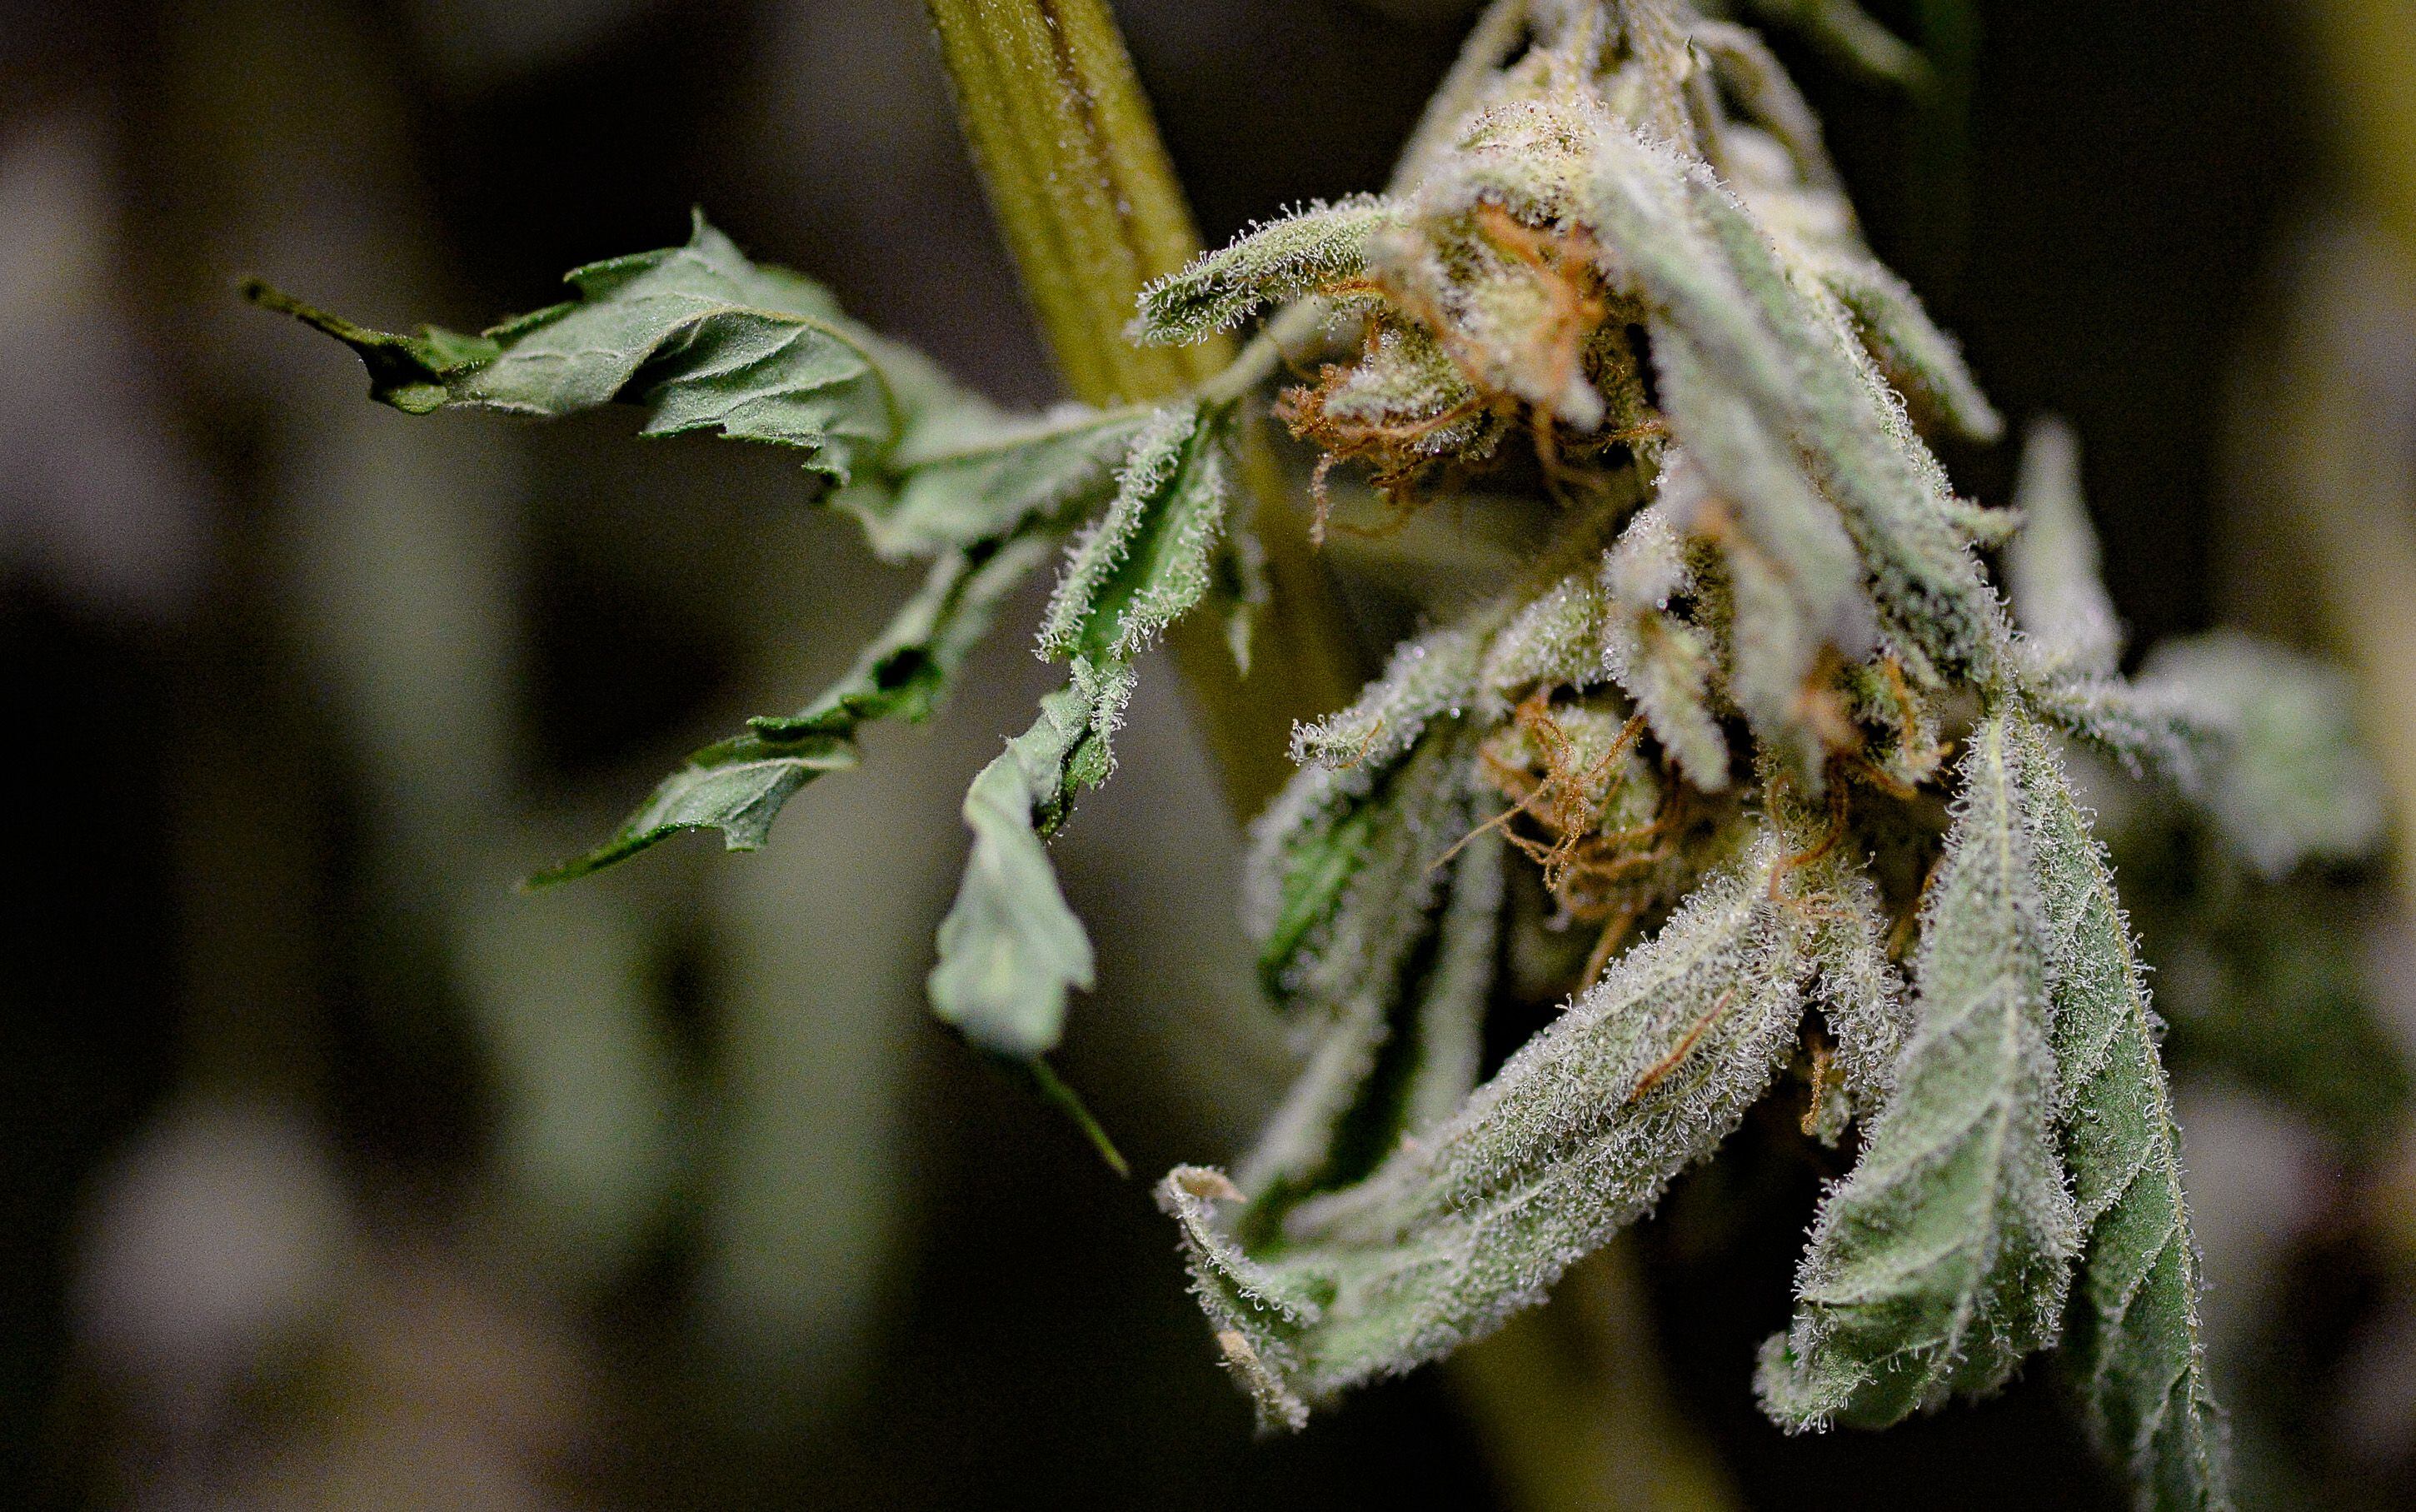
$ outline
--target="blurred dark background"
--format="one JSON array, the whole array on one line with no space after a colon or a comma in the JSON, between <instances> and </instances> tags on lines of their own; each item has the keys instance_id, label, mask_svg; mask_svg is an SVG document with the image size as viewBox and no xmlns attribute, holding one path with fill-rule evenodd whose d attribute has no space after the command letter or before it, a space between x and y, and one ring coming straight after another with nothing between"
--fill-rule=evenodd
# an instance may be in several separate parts
<instances>
[{"instance_id":1,"label":"blurred dark background","mask_svg":"<svg viewBox=\"0 0 2416 1512\"><path fill-rule=\"evenodd\" d=\"M368 404L352 357L234 299L245 271L375 325L473 326L551 301L565 267L679 239L697 203L752 252L826 280L848 307L1005 401L1045 402L1053 383L963 157L920 6L912 0L8 0L0 5L0 665L12 900L0 910L0 1501L35 1507L1476 1506L1528 1502L1443 1371L1380 1387L1295 1439L1254 1444L1146 1195L924 1020L919 986L959 859L960 788L1048 680L1010 634L933 727L875 733L863 769L808 791L757 857L684 844L576 890L524 897L511 880L601 835L679 754L833 674L908 584L808 499L788 461L701 441L640 444L619 416L547 428L404 417ZM2338 192L2330 146L2337 99L2297 5L1905 0L1870 8L1933 51L1945 85L1921 102L1776 40L1822 113L1878 249L1921 289L2008 414L2063 413L2083 435L2114 595L2143 641L2209 624L2257 547L2225 556L2228 401L2297 227ZM1282 1041L1258 1016L1231 910L1236 847L1163 675L1147 682L1118 780L1088 804L1060 859L1105 959L1065 1059L1142 1173L1233 1152L1284 1075ZM2045 1383L1890 1437L1785 1442L1751 1412L1749 1350L1785 1313L1788 1265L1814 1186L1746 1134L1733 1158L1681 1189L1637 1247L1652 1308L1630 1341L1663 1360L1671 1399L1729 1464L1737 1505L1933 1506L1950 1467L1958 1506L2115 1505ZM1317 0L1119 0L1117 7L1210 242L1299 199L1373 188L1456 45L1465 8ZM2229 1239L2303 1225L2329 1157L2283 1114L2217 1087L2192 1094L2194 1176L2217 1278ZM2412 1349L2384 1357L2375 1474L2406 1474ZM2010 455L1951 455L1965 491L2002 503Z\"/></svg>"}]
</instances>

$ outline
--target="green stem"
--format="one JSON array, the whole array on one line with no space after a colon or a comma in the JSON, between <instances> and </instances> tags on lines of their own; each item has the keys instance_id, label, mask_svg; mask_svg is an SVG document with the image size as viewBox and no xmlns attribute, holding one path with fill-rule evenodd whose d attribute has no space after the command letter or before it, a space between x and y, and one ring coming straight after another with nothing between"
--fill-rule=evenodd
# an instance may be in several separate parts
<instances>
[{"instance_id":1,"label":"green stem","mask_svg":"<svg viewBox=\"0 0 2416 1512\"><path fill-rule=\"evenodd\" d=\"M1117 28L1103 0L928 0L970 146L1044 336L1074 397L1096 405L1162 400L1206 382L1232 364L1233 344L1222 340L1177 349L1135 347L1124 335L1142 286L1185 265L1200 249L1197 232ZM1200 615L1178 624L1168 638L1237 816L1254 814L1291 775L1285 751L1292 721L1341 706L1358 687L1351 634L1262 437L1251 434L1245 446L1245 478L1261 502L1256 521L1276 597L1259 627L1250 682L1245 687L1216 627Z\"/></svg>"}]
</instances>

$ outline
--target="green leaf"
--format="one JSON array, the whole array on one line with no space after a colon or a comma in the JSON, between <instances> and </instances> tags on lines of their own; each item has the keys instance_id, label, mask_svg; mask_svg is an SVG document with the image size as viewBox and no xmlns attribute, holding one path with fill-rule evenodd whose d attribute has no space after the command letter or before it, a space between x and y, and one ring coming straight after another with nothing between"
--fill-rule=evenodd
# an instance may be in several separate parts
<instances>
[{"instance_id":1,"label":"green leaf","mask_svg":"<svg viewBox=\"0 0 2416 1512\"><path fill-rule=\"evenodd\" d=\"M1673 427L1724 496L1734 495L1749 539L1800 578L1799 599L1822 610L1809 623L1858 656L1855 601L1835 584L1833 545L1802 555L1824 526L1802 500L1808 491L1839 512L1880 601L1903 631L1946 666L1978 665L1993 655L1997 643L1995 603L1955 527L1943 476L1836 309L1810 296L1768 234L1702 164L1615 129L1598 133L1587 206L1604 242L1604 271L1645 299L1656 362L1680 380L1669 401L1700 407L1696 413L1673 412Z\"/></svg>"},{"instance_id":2,"label":"green leaf","mask_svg":"<svg viewBox=\"0 0 2416 1512\"><path fill-rule=\"evenodd\" d=\"M908 400L931 401L941 382L929 367L843 321L826 290L796 274L750 263L699 215L687 245L591 264L566 276L577 297L467 338L430 327L415 338L372 331L315 310L254 281L244 292L256 302L303 320L353 347L370 370L373 398L414 414L453 407L555 417L621 399L648 410L643 434L665 435L702 430L800 448L805 466L839 483L889 452L912 419Z\"/></svg>"},{"instance_id":3,"label":"green leaf","mask_svg":"<svg viewBox=\"0 0 2416 1512\"><path fill-rule=\"evenodd\" d=\"M530 877L529 886L550 885L589 875L681 832L718 827L730 851L751 851L762 847L779 809L797 790L825 772L853 768L858 760L854 745L847 736L822 735L778 743L744 734L694 752L683 767L664 779L646 802L604 846Z\"/></svg>"},{"instance_id":4,"label":"green leaf","mask_svg":"<svg viewBox=\"0 0 2416 1512\"><path fill-rule=\"evenodd\" d=\"M1261 309L1357 276L1364 270L1367 239L1379 229L1402 220L1400 206L1374 196L1360 195L1330 204L1317 204L1269 224L1252 228L1222 250L1201 256L1182 270L1145 287L1127 334L1133 340L1151 345L1186 344L1235 327Z\"/></svg>"},{"instance_id":5,"label":"green leaf","mask_svg":"<svg viewBox=\"0 0 2416 1512\"><path fill-rule=\"evenodd\" d=\"M2103 677L2114 674L2122 648L2122 628L2102 582L2098 544L2082 494L2077 443L2068 425L2047 417L2032 424L2026 438L2015 501L2024 522L2005 554L2006 577L2015 617L2049 672Z\"/></svg>"},{"instance_id":6,"label":"green leaf","mask_svg":"<svg viewBox=\"0 0 2416 1512\"><path fill-rule=\"evenodd\" d=\"M1259 1403L1262 1423L1300 1426L1308 1408L1360 1382L1439 1356L1535 1302L1563 1269L1650 1207L1674 1173L1711 1152L1766 1086L1789 1049L1800 1009L1792 914L1773 889L1781 846L1766 835L1745 861L1708 880L1649 944L1635 949L1442 1125L1397 1149L1367 1181L1293 1209L1277 1238L1246 1251L1214 1206L1241 1193L1217 1172L1180 1168L1160 1187L1159 1202L1179 1222L1197 1287L1230 1366Z\"/></svg>"},{"instance_id":7,"label":"green leaf","mask_svg":"<svg viewBox=\"0 0 2416 1512\"><path fill-rule=\"evenodd\" d=\"M936 438L904 445L890 458L890 467L900 476L895 488L860 488L842 492L835 502L861 518L875 552L889 560L926 555L1005 537L1031 521L1060 521L1084 514L1114 495L1118 471L1150 412L1126 409L1102 413L1069 405L1045 418L989 419L957 425L942 445Z\"/></svg>"},{"instance_id":8,"label":"green leaf","mask_svg":"<svg viewBox=\"0 0 2416 1512\"><path fill-rule=\"evenodd\" d=\"M2178 1133L2156 1046L2156 1019L2106 858L2041 733L2025 719L2013 733L2052 953L2053 1045L2062 1093L2061 1134L2083 1249L2066 1332L2065 1363L2081 1394L2091 1429L2102 1446L2129 1471L2139 1512L2197 1512L2229 1505L2224 1423L2210 1388L2198 1306L2203 1285L2184 1198Z\"/></svg>"},{"instance_id":9,"label":"green leaf","mask_svg":"<svg viewBox=\"0 0 2416 1512\"><path fill-rule=\"evenodd\" d=\"M1079 922L1066 906L1041 842L1068 817L1074 795L1105 780L1113 769L1112 742L1135 682L1133 660L1155 636L1206 595L1211 559L1229 501L1222 451L1224 413L1183 403L1159 410L1135 430L1106 513L1075 542L1042 633L1042 647L1071 659L1070 686L1043 701L1040 719L977 777L965 801L965 817L976 839L957 900L939 932L939 958L929 982L934 1012L986 1048L1027 1059L1054 1046L1062 1031L1068 988L1091 985L1091 953Z\"/></svg>"},{"instance_id":10,"label":"green leaf","mask_svg":"<svg viewBox=\"0 0 2416 1512\"><path fill-rule=\"evenodd\" d=\"M1819 262L1820 278L1852 317L1857 333L1891 380L1967 439L1986 443L2000 439L2005 422L1978 387L1955 342L1933 323L1915 294L1897 275L1868 256L1835 254Z\"/></svg>"},{"instance_id":11,"label":"green leaf","mask_svg":"<svg viewBox=\"0 0 2416 1512\"><path fill-rule=\"evenodd\" d=\"M1099 678L1079 664L1073 684L1043 699L1039 718L977 775L964 800L963 814L975 838L957 899L938 930L938 958L927 982L934 1013L981 1048L1023 1060L1053 1049L1062 1032L1069 989L1094 985L1094 955L1080 923L1065 901L1042 841L1062 821L1081 778L1084 749L1106 739L1101 709L1129 688L1129 672Z\"/></svg>"},{"instance_id":12,"label":"green leaf","mask_svg":"<svg viewBox=\"0 0 2416 1512\"><path fill-rule=\"evenodd\" d=\"M2235 631L2220 631L2158 647L2142 669L2142 693L2187 710L2215 733L2197 794L2228 849L2264 878L2278 878L2306 861L2354 861L2372 854L2381 841L2386 815L2382 781L2356 734L2353 688L2343 673L2320 661Z\"/></svg>"},{"instance_id":13,"label":"green leaf","mask_svg":"<svg viewBox=\"0 0 2416 1512\"><path fill-rule=\"evenodd\" d=\"M1824 1196L1800 1276L1794 1324L1765 1346L1759 1384L1765 1411L1789 1429L1888 1425L1955 1394L1978 1395L2000 1387L2027 1354L2054 1342L2077 1234L2049 1121L2057 1082L2049 1052L2048 943L2017 749L2019 711L2000 706L1973 731L1962 773L1964 792L1925 914L1915 976L1918 1025L1897 1062L1893 1094L1870 1126L1855 1170Z\"/></svg>"},{"instance_id":14,"label":"green leaf","mask_svg":"<svg viewBox=\"0 0 2416 1512\"><path fill-rule=\"evenodd\" d=\"M1077 537L1040 632L1040 648L1051 657L1079 653L1095 660L1133 658L1172 622L1206 597L1231 495L1221 416L1188 402L1159 410L1138 432L1118 477L1116 492L1103 515Z\"/></svg>"},{"instance_id":15,"label":"green leaf","mask_svg":"<svg viewBox=\"0 0 2416 1512\"><path fill-rule=\"evenodd\" d=\"M797 790L823 773L854 766L854 733L864 722L889 717L920 721L936 707L967 655L983 639L1001 601L1047 555L1051 542L1043 535L944 555L933 564L923 587L900 611L848 673L795 716L756 719L751 732L697 751L602 847L531 878L532 885L551 885L588 875L684 831L719 827L730 850L760 849L779 809Z\"/></svg>"},{"instance_id":16,"label":"green leaf","mask_svg":"<svg viewBox=\"0 0 2416 1512\"><path fill-rule=\"evenodd\" d=\"M1403 1007L1416 1003L1420 970L1439 924L1438 903L1458 896L1461 869L1442 870L1452 848L1475 826L1472 778L1472 744L1465 729L1440 726L1428 733L1412 754L1360 799L1337 795L1311 810L1319 821L1335 816L1285 848L1293 863L1278 929L1291 942L1279 957L1270 937L1261 964L1281 960L1269 974L1277 1003L1315 1033L1306 1063L1238 1172L1239 1184L1249 1194L1281 1206L1306 1191L1361 1177L1393 1142L1380 1134L1351 1142L1349 1126L1367 1103L1389 1040L1416 1055L1412 1026L1400 1022ZM1376 1108L1362 1116L1386 1129L1397 1123L1397 1109ZM1313 768L1305 786L1333 786ZM1499 901L1498 859L1492 897Z\"/></svg>"}]
</instances>

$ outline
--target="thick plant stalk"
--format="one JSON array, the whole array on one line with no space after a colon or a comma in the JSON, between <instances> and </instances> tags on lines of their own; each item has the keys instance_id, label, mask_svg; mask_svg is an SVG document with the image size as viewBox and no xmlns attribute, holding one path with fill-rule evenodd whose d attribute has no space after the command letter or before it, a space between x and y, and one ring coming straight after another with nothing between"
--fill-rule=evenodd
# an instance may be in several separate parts
<instances>
[{"instance_id":1,"label":"thick plant stalk","mask_svg":"<svg viewBox=\"0 0 2416 1512\"><path fill-rule=\"evenodd\" d=\"M928 0L973 155L1046 339L1075 398L1098 405L1164 399L1208 379L1233 360L1232 343L1219 340L1187 348L1137 347L1124 334L1142 286L1185 265L1200 249L1199 236L1115 23L1103 0ZM1292 773L1285 753L1292 721L1344 705L1357 687L1350 633L1295 513L1281 506L1280 476L1260 437L1246 445L1244 477L1261 503L1256 522L1274 594L1254 638L1251 672L1245 680L1211 615L1181 621L1167 636L1238 818L1255 814Z\"/></svg>"}]
</instances>

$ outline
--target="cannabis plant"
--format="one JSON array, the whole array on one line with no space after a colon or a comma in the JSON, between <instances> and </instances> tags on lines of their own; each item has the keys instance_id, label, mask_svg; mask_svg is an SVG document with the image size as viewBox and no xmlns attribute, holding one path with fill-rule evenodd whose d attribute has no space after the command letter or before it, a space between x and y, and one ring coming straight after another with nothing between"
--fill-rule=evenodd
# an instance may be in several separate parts
<instances>
[{"instance_id":1,"label":"cannabis plant","mask_svg":"<svg viewBox=\"0 0 2416 1512\"><path fill-rule=\"evenodd\" d=\"M2223 638L2162 656L2129 680L2064 433L2036 431L2015 509L1960 500L1924 434L1995 441L2003 424L1913 295L1866 249L1812 113L1756 33L1687 0L1501 0L1479 22L1383 192L1306 207L1131 292L1154 253L1188 237L1097 6L956 0L933 6L979 158L1081 404L1009 416L848 316L810 280L752 262L700 218L687 244L578 269L569 301L473 335L386 335L253 290L356 350L386 404L545 416L630 401L650 436L702 431L787 446L885 559L929 563L926 582L837 685L689 757L606 843L537 880L576 878L696 828L748 850L804 785L852 764L866 721L929 715L1019 582L1059 563L1035 644L1065 680L967 791L972 852L929 979L938 1018L1080 1110L1044 1060L1094 962L1045 844L1115 766L1114 740L1151 647L1189 616L1246 672L1257 624L1316 576L1270 574L1268 546L1293 516L1261 421L1271 410L1315 458L1298 491L1313 537L1495 522L1520 540L1519 566L1461 589L1350 703L1291 732L1295 774L1255 821L1244 908L1268 1000L1298 1031L1304 1068L1255 1146L1231 1169L1180 1167L1160 1185L1224 1360L1269 1425L1293 1428L1353 1385L1440 1357L1538 1301L1565 1268L1638 1218L1768 1097L1853 1164L1822 1196L1798 1271L1793 1323L1761 1351L1759 1399L1785 1429L1874 1428L2001 1387L2033 1353L2059 1347L2088 1422L2149 1508L2226 1504L2225 1430L2208 1380L2179 1142L2147 984L2109 866L2065 763L2076 740L2163 784L2261 875L2369 847L2378 821L2339 707L2287 653ZM1901 71L1916 65L1849 5L1772 5L1858 60ZM1487 1076L1487 1009L1518 995L1564 1005ZM1269 681L1303 646L1265 643L1240 702L1276 708L1299 690ZM1103 217L1139 226L1100 263L1077 233Z\"/></svg>"}]
</instances>

